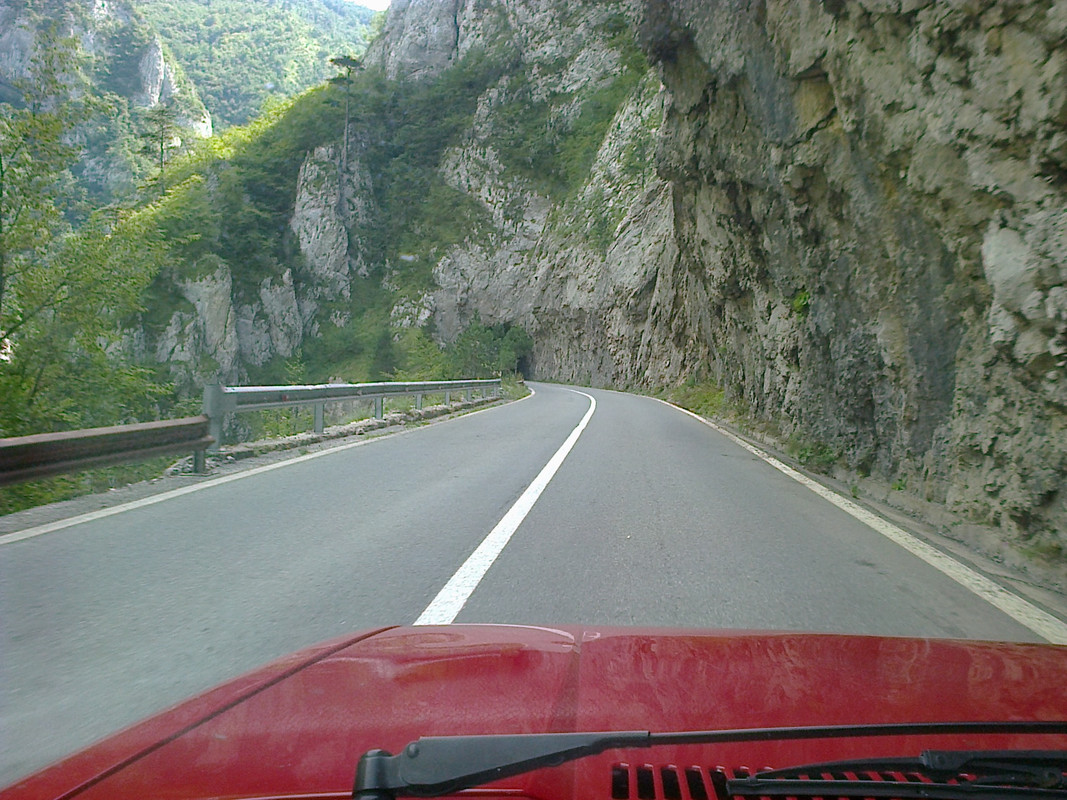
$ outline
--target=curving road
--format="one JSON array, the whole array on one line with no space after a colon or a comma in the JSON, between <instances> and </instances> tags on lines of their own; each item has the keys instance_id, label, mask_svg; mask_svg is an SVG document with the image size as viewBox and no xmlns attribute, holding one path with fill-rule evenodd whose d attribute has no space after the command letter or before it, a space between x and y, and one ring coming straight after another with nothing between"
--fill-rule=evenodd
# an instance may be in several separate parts
<instances>
[{"instance_id":1,"label":"curving road","mask_svg":"<svg viewBox=\"0 0 1067 800\"><path fill-rule=\"evenodd\" d=\"M467 592L457 622L569 623L795 629L897 635L1039 640L1034 633L933 568L701 422L650 398L537 384L535 397L327 453L21 541L0 541L0 786L132 721L291 650L349 630L419 619L472 553L524 494L584 418L586 425L511 537Z\"/></svg>"}]
</instances>

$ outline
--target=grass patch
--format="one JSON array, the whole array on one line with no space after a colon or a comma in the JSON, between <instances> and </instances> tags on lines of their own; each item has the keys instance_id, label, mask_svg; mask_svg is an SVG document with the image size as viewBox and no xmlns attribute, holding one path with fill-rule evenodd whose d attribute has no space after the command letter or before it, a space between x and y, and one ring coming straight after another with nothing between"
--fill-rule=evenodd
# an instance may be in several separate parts
<instances>
[{"instance_id":1,"label":"grass patch","mask_svg":"<svg viewBox=\"0 0 1067 800\"><path fill-rule=\"evenodd\" d=\"M517 400L530 395L530 390L526 386L521 376L517 374L502 375L502 391L505 398L511 400Z\"/></svg>"},{"instance_id":2,"label":"grass patch","mask_svg":"<svg viewBox=\"0 0 1067 800\"><path fill-rule=\"evenodd\" d=\"M691 381L669 391L666 397L669 401L700 415L708 417L722 417L732 415L735 410L732 404L727 401L725 390L710 381L698 382Z\"/></svg>"},{"instance_id":3,"label":"grass patch","mask_svg":"<svg viewBox=\"0 0 1067 800\"><path fill-rule=\"evenodd\" d=\"M786 443L786 451L802 465L821 472L825 472L836 463L840 456L839 452L831 446L823 442L808 439L799 434L793 434Z\"/></svg>"},{"instance_id":4,"label":"grass patch","mask_svg":"<svg viewBox=\"0 0 1067 800\"><path fill-rule=\"evenodd\" d=\"M1040 542L1027 545L1021 548L1022 552L1029 557L1048 562L1067 562L1067 546L1059 542Z\"/></svg>"}]
</instances>

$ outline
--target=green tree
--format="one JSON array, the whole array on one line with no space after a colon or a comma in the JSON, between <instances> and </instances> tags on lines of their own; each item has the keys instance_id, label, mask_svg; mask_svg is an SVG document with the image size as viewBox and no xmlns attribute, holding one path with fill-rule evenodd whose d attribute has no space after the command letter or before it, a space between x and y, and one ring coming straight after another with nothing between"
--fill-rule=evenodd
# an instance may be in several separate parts
<instances>
[{"instance_id":1,"label":"green tree","mask_svg":"<svg viewBox=\"0 0 1067 800\"><path fill-rule=\"evenodd\" d=\"M496 368L500 374L509 374L518 372L520 364L533 350L533 339L525 329L517 326L510 326L500 341L497 357Z\"/></svg>"},{"instance_id":2,"label":"green tree","mask_svg":"<svg viewBox=\"0 0 1067 800\"><path fill-rule=\"evenodd\" d=\"M19 283L33 283L35 272L43 268L54 246L70 228L64 212L71 210L60 201L71 181L70 170L80 151L70 143L68 134L89 115L75 40L59 37L54 26L41 31L28 76L4 86L6 100L0 103L0 339L11 339L28 323L53 308L59 295L38 295L32 302L20 296Z\"/></svg>"},{"instance_id":3,"label":"green tree","mask_svg":"<svg viewBox=\"0 0 1067 800\"><path fill-rule=\"evenodd\" d=\"M342 70L342 74L330 79L330 82L341 87L344 99L344 126L342 132L342 157L339 165L338 194L338 201L339 211L343 200L343 175L347 172L349 155L349 148L348 143L351 120L351 112L353 88L354 82L353 77L356 72L362 68L361 60L351 56L338 56L330 59L330 63Z\"/></svg>"},{"instance_id":4,"label":"green tree","mask_svg":"<svg viewBox=\"0 0 1067 800\"><path fill-rule=\"evenodd\" d=\"M10 434L109 424L155 418L155 401L167 392L147 369L131 364L121 353L122 324L141 308L142 295L166 256L151 209L133 213L107 210L93 215L78 232L68 234L56 247L45 265L21 274L17 287L20 303L48 309L25 322L9 339L10 350L0 365L0 430Z\"/></svg>"},{"instance_id":5,"label":"green tree","mask_svg":"<svg viewBox=\"0 0 1067 800\"><path fill-rule=\"evenodd\" d=\"M0 402L0 435L109 423L152 415L152 399L163 391L152 382L148 373L130 365L117 354L120 324L139 307L140 296L164 255L151 207L137 213L100 212L82 219L69 169L79 155L74 132L92 111L83 87L77 43L50 30L40 36L27 79L12 85L0 113Z\"/></svg>"},{"instance_id":6,"label":"green tree","mask_svg":"<svg viewBox=\"0 0 1067 800\"><path fill-rule=\"evenodd\" d=\"M532 351L533 340L523 328L509 325L486 326L477 318L463 330L451 346L449 351L454 371L459 378L485 378L515 372L522 360Z\"/></svg>"},{"instance_id":7,"label":"green tree","mask_svg":"<svg viewBox=\"0 0 1067 800\"><path fill-rule=\"evenodd\" d=\"M170 154L181 145L181 129L177 108L170 101L158 103L143 113L147 131L142 135L145 141L143 152L153 158L158 168L157 177L160 195L165 193L165 170Z\"/></svg>"}]
</instances>

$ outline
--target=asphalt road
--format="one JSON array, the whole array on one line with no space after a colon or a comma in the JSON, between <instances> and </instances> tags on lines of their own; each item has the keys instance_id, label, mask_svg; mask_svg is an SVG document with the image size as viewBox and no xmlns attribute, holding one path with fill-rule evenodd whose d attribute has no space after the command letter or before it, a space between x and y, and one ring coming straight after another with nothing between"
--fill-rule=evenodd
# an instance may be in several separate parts
<instances>
[{"instance_id":1,"label":"asphalt road","mask_svg":"<svg viewBox=\"0 0 1067 800\"><path fill-rule=\"evenodd\" d=\"M591 407L587 396L563 387L538 385L531 398L366 443L44 535L0 545L0 785L161 708L303 645L358 628L414 621L527 488ZM653 399L587 389L597 408L568 456L457 616L456 622L563 623L794 629L878 634L1037 641L1037 636L956 583L702 423Z\"/></svg>"}]
</instances>

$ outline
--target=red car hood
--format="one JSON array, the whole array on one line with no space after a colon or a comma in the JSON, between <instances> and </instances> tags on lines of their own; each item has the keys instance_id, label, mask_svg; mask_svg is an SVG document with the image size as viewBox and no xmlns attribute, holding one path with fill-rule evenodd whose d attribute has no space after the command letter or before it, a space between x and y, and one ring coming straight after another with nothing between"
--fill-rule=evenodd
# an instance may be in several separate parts
<instances>
[{"instance_id":1,"label":"red car hood","mask_svg":"<svg viewBox=\"0 0 1067 800\"><path fill-rule=\"evenodd\" d=\"M141 723L0 792L0 800L121 800L350 795L358 757L372 747L397 752L408 742L425 735L624 730L680 731L697 729L931 721L1067 720L1067 647L781 633L456 625L389 629L335 640L281 660ZM635 787L634 765L667 765L681 775L682 788L659 767L646 771L653 796L687 798L685 768L754 768L869 755L914 755L926 747L1066 747L1064 738L1001 735L687 746L611 752L494 784L492 795L553 798L612 798L611 768L616 767L615 798Z\"/></svg>"}]
</instances>

